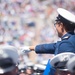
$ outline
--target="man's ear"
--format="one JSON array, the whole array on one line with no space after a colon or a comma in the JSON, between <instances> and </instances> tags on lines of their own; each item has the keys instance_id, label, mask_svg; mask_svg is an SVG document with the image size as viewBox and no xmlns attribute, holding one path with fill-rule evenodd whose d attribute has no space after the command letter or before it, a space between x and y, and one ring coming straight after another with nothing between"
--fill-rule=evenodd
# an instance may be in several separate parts
<instances>
[{"instance_id":1,"label":"man's ear","mask_svg":"<svg viewBox=\"0 0 75 75\"><path fill-rule=\"evenodd\" d=\"M60 25L63 27L64 27L63 23L61 21Z\"/></svg>"},{"instance_id":2,"label":"man's ear","mask_svg":"<svg viewBox=\"0 0 75 75\"><path fill-rule=\"evenodd\" d=\"M60 25L62 32L64 31L64 27L63 23L60 23Z\"/></svg>"},{"instance_id":3,"label":"man's ear","mask_svg":"<svg viewBox=\"0 0 75 75\"><path fill-rule=\"evenodd\" d=\"M60 23L60 24L61 29L65 28L64 27L63 23Z\"/></svg>"}]
</instances>

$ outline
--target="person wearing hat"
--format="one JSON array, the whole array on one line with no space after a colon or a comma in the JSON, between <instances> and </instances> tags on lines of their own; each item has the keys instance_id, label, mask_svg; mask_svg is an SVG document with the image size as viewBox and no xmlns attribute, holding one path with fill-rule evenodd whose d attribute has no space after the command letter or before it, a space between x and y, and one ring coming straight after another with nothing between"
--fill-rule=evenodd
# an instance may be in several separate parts
<instances>
[{"instance_id":1,"label":"person wearing hat","mask_svg":"<svg viewBox=\"0 0 75 75\"><path fill-rule=\"evenodd\" d=\"M31 62L27 62L26 65L26 75L33 75L33 68L34 64L30 61Z\"/></svg>"},{"instance_id":2,"label":"person wearing hat","mask_svg":"<svg viewBox=\"0 0 75 75\"><path fill-rule=\"evenodd\" d=\"M18 72L19 75L26 75L25 70L26 72L26 65L25 64L21 64L21 62L18 66L19 71Z\"/></svg>"},{"instance_id":3,"label":"person wearing hat","mask_svg":"<svg viewBox=\"0 0 75 75\"><path fill-rule=\"evenodd\" d=\"M70 73L71 71L71 75L75 75L75 56L73 57L68 61L66 65L69 71Z\"/></svg>"},{"instance_id":4,"label":"person wearing hat","mask_svg":"<svg viewBox=\"0 0 75 75\"><path fill-rule=\"evenodd\" d=\"M39 63L38 64L34 64L34 68L33 66L34 71L34 75L43 75L43 73L46 67L47 66Z\"/></svg>"},{"instance_id":5,"label":"person wearing hat","mask_svg":"<svg viewBox=\"0 0 75 75\"><path fill-rule=\"evenodd\" d=\"M70 62L73 62L71 60L73 57L75 57L75 54L70 52L61 53L55 56L51 59L50 63L56 69L56 75L71 75L71 72L68 70L71 69L72 67L75 67L70 65L74 64L72 63L72 64L68 63L69 60L70 60ZM69 67L66 66L66 65L69 65ZM67 63L68 63L68 64Z\"/></svg>"},{"instance_id":6,"label":"person wearing hat","mask_svg":"<svg viewBox=\"0 0 75 75\"><path fill-rule=\"evenodd\" d=\"M18 66L18 56L17 49L15 47L7 45L0 45L0 75L17 75L18 71L17 64Z\"/></svg>"},{"instance_id":7,"label":"person wearing hat","mask_svg":"<svg viewBox=\"0 0 75 75\"><path fill-rule=\"evenodd\" d=\"M75 35L74 31L75 27L75 15L70 12L67 10L62 8L58 8L57 10L58 14L57 18L56 16L55 24L54 24L56 28L58 35L61 39L61 41L58 41L54 43L51 43L47 44L49 43L45 44L47 43L43 44L39 44L34 46L30 46L26 47L25 45L25 47L21 47L22 51L22 52L26 53L25 52L35 51L38 55L38 53L41 54L45 53L46 54L52 54L56 55L60 53L67 52L71 52L75 53Z\"/></svg>"},{"instance_id":8,"label":"person wearing hat","mask_svg":"<svg viewBox=\"0 0 75 75\"><path fill-rule=\"evenodd\" d=\"M55 24L54 24L58 33L58 35L61 39L61 41L58 41L54 43L44 44L40 44L35 46L21 47L22 51L24 52L31 51L35 51L37 53L41 53L39 54L43 53L50 54L56 54L54 55L64 52L71 52L75 53L75 36L74 32L75 26L75 15L74 15L70 12L62 8L58 8L57 10L58 14L57 18L56 16Z\"/></svg>"}]
</instances>

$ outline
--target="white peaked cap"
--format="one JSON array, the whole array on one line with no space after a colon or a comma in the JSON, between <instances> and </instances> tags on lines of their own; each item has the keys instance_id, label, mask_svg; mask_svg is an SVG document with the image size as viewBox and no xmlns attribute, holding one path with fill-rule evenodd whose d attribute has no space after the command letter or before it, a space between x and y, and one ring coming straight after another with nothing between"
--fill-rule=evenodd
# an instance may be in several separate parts
<instances>
[{"instance_id":1,"label":"white peaked cap","mask_svg":"<svg viewBox=\"0 0 75 75\"><path fill-rule=\"evenodd\" d=\"M0 60L1 62L0 63L0 67L1 67L1 64L5 64L9 63L7 61L10 61L10 63L14 64L16 65L18 62L18 56L17 49L15 47L7 45L0 45ZM10 71L14 68L14 65L12 65L6 68L1 68L0 68L0 74ZM2 62L1 59L2 61L3 59L3 63L1 63ZM5 63L4 61L6 60L7 60ZM12 61L9 60L10 58Z\"/></svg>"},{"instance_id":2,"label":"white peaked cap","mask_svg":"<svg viewBox=\"0 0 75 75\"><path fill-rule=\"evenodd\" d=\"M34 67L34 69L45 70L46 66L41 64L35 64Z\"/></svg>"},{"instance_id":3,"label":"white peaked cap","mask_svg":"<svg viewBox=\"0 0 75 75\"><path fill-rule=\"evenodd\" d=\"M62 8L58 8L57 11L62 17L71 22L75 23L75 15L73 14L67 10Z\"/></svg>"},{"instance_id":4,"label":"white peaked cap","mask_svg":"<svg viewBox=\"0 0 75 75\"><path fill-rule=\"evenodd\" d=\"M14 60L12 61L16 64L18 62L18 58L19 56L18 55L17 48L13 46L7 45L1 45L0 48L0 55L3 55L0 57L5 58L10 58Z\"/></svg>"},{"instance_id":5,"label":"white peaked cap","mask_svg":"<svg viewBox=\"0 0 75 75\"><path fill-rule=\"evenodd\" d=\"M74 55L75 57L75 54L70 52L66 52L58 54L52 58L50 62L52 66L56 68L56 64L55 66L56 63L61 63L62 61L62 64L66 67L66 64L63 64L65 62L72 58ZM68 69L64 68L62 69L57 67L57 69L64 70L66 71ZM60 66L61 68L61 65Z\"/></svg>"},{"instance_id":6,"label":"white peaked cap","mask_svg":"<svg viewBox=\"0 0 75 75\"><path fill-rule=\"evenodd\" d=\"M26 65L24 64L19 64L18 67L19 69L26 68Z\"/></svg>"},{"instance_id":7,"label":"white peaked cap","mask_svg":"<svg viewBox=\"0 0 75 75\"><path fill-rule=\"evenodd\" d=\"M73 73L74 72L75 74L75 56L73 57L68 61L66 65L67 65L68 70Z\"/></svg>"},{"instance_id":8,"label":"white peaked cap","mask_svg":"<svg viewBox=\"0 0 75 75\"><path fill-rule=\"evenodd\" d=\"M41 62L39 62L43 65L47 65L48 61L49 60L44 60Z\"/></svg>"}]
</instances>

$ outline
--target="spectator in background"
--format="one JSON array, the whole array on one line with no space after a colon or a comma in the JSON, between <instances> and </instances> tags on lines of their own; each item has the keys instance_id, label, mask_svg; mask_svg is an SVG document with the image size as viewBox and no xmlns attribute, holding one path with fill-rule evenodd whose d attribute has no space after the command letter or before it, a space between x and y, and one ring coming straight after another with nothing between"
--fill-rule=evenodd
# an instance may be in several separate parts
<instances>
[{"instance_id":1,"label":"spectator in background","mask_svg":"<svg viewBox=\"0 0 75 75\"><path fill-rule=\"evenodd\" d=\"M34 66L32 62L30 62L26 64L26 75L33 75L34 71L33 73L34 69L33 71L33 66Z\"/></svg>"},{"instance_id":2,"label":"spectator in background","mask_svg":"<svg viewBox=\"0 0 75 75\"><path fill-rule=\"evenodd\" d=\"M18 64L18 56L17 49L15 47L11 46L4 45L0 45L0 75L17 75L18 74L18 70L17 66Z\"/></svg>"},{"instance_id":3,"label":"spectator in background","mask_svg":"<svg viewBox=\"0 0 75 75\"><path fill-rule=\"evenodd\" d=\"M18 72L19 75L26 75L26 65L25 64L21 64L21 62L18 66L19 71Z\"/></svg>"}]
</instances>

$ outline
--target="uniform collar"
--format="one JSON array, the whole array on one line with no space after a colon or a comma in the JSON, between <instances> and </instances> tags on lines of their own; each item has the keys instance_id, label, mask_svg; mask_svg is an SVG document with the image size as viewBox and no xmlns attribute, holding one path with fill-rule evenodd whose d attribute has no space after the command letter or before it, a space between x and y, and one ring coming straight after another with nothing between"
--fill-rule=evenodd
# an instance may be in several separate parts
<instances>
[{"instance_id":1,"label":"uniform collar","mask_svg":"<svg viewBox=\"0 0 75 75\"><path fill-rule=\"evenodd\" d=\"M60 38L63 40L67 39L72 35L74 35L74 32L69 32L67 33L63 36Z\"/></svg>"}]
</instances>

